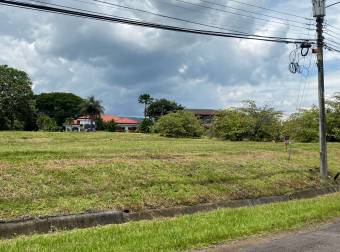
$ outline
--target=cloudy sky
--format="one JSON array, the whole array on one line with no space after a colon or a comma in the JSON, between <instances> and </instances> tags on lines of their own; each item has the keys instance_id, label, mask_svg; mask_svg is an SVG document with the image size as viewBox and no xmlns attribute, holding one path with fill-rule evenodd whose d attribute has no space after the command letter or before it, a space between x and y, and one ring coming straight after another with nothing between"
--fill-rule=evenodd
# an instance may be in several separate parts
<instances>
[{"instance_id":1,"label":"cloudy sky","mask_svg":"<svg viewBox=\"0 0 340 252\"><path fill-rule=\"evenodd\" d=\"M238 106L242 100L251 99L262 105L268 104L286 113L294 112L296 108L309 106L317 102L317 79L314 55L300 58L300 64L304 66L303 74L292 75L288 70L289 54L296 46L281 44L193 35L90 20L14 8L0 5L0 64L6 64L27 71L33 80L35 93L48 92L72 92L83 97L93 95L103 102L107 113L129 116L142 116L143 107L136 102L139 94L146 92L157 98L164 97L176 101L189 108L214 108L219 109L231 106ZM174 17L249 33L273 36L301 38L313 38L314 32L304 28L314 28L314 23L307 20L242 4L236 1L220 0L210 0L215 3L224 4L230 7L224 7L197 0L186 0L186 2L207 6L208 8L186 4L177 0L104 0L100 3L93 0L67 0L49 1L44 2L55 3L117 16L199 29L214 29L177 20L164 18L147 13L128 10L103 3L103 1L127 6ZM245 3L259 5L270 9L311 18L311 0L241 0ZM330 97L335 92L340 90L340 53L325 52L326 64L326 95ZM340 10L339 4L328 10L327 21L331 26L328 32L331 40L340 42L340 18L336 15ZM244 11L256 12L264 15L250 14ZM245 15L258 17L259 19L245 17ZM281 24L289 22L282 19L290 19L289 24Z\"/></svg>"}]
</instances>

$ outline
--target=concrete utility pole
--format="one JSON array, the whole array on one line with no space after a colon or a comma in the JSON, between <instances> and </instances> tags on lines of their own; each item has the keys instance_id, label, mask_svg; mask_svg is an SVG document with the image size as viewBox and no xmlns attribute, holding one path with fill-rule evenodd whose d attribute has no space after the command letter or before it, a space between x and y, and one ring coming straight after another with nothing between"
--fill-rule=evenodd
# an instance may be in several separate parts
<instances>
[{"instance_id":1,"label":"concrete utility pole","mask_svg":"<svg viewBox=\"0 0 340 252\"><path fill-rule=\"evenodd\" d=\"M326 130L326 119L325 106L324 83L324 74L323 51L324 44L323 29L323 23L326 12L326 0L312 0L313 6L313 15L316 19L317 45L317 51L316 49L317 56L318 78L318 85L319 107L319 129L320 151L320 174L322 178L327 178L328 173L327 162L327 153Z\"/></svg>"}]
</instances>

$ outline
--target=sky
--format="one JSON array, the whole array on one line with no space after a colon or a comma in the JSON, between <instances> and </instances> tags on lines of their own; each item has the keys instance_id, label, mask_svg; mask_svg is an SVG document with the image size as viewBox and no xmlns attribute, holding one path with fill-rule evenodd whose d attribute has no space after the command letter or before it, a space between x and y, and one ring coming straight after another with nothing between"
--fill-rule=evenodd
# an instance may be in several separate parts
<instances>
[{"instance_id":1,"label":"sky","mask_svg":"<svg viewBox=\"0 0 340 252\"><path fill-rule=\"evenodd\" d=\"M300 64L303 68L302 74L291 74L288 69L290 61L290 53L295 49L295 45L193 35L77 18L14 8L0 5L0 63L26 71L34 82L33 91L38 94L44 92L71 92L85 98L93 95L103 103L106 113L124 116L142 116L144 107L137 102L138 96L143 93L149 93L152 97L174 100L188 108L203 108L222 109L233 106L240 106L243 100L255 100L260 106L269 105L287 114L302 108L317 104L317 75L314 55L310 54L306 57L300 57ZM117 16L190 28L215 30L214 28L163 18L142 12L128 10L103 3L110 2L174 17L254 34L273 36L300 38L313 38L316 32L304 28L314 29L314 22L253 7L233 1L223 0L210 0L230 7L214 5L198 0L185 0L192 3L211 7L205 8L188 4L175 0L104 0L100 3L92 0L46 0L45 2L56 3ZM312 19L312 6L310 0L239 0L244 3L253 4L278 11L306 17ZM330 97L336 92L340 92L340 53L325 51L326 96ZM340 43L340 18L337 14L340 10L339 4L327 10L327 23L333 25L328 29L329 39ZM248 18L230 13L257 16L261 19ZM280 24L283 19L290 19L289 24ZM256 12L263 15L253 15L246 11Z\"/></svg>"}]
</instances>

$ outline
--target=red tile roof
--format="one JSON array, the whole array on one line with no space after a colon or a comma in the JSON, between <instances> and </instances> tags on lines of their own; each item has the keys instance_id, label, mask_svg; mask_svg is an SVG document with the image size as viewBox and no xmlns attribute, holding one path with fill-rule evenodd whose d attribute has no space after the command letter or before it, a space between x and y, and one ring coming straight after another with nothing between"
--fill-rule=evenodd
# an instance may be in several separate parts
<instances>
[{"instance_id":1,"label":"red tile roof","mask_svg":"<svg viewBox=\"0 0 340 252\"><path fill-rule=\"evenodd\" d=\"M136 124L140 123L138 121L127 118L118 117L118 116L107 115L103 115L102 118L102 119L104 122L108 122L113 120L115 123L120 124Z\"/></svg>"}]
</instances>

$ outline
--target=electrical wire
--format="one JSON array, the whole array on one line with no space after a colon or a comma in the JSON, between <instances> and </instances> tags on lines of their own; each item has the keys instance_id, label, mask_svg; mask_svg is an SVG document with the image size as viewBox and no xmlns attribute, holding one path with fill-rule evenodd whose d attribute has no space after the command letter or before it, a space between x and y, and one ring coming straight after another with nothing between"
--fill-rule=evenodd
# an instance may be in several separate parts
<instances>
[{"instance_id":1,"label":"electrical wire","mask_svg":"<svg viewBox=\"0 0 340 252\"><path fill-rule=\"evenodd\" d=\"M332 27L328 29L332 30L331 29L331 28L337 30L340 31L340 28L337 27L328 23L329 22L325 22L325 24L330 27Z\"/></svg>"},{"instance_id":2,"label":"electrical wire","mask_svg":"<svg viewBox=\"0 0 340 252\"><path fill-rule=\"evenodd\" d=\"M204 26L211 28L219 29L228 31L233 32L243 33L247 34L247 32L236 30L234 30L238 28L228 26L228 27L223 26L223 27L212 24L208 24L194 21L186 19L174 17L168 15L164 15L159 13L156 13L127 6L118 5L113 3L101 0L94 0L90 2L89 1L79 0L71 0L69 1L83 2L81 3L100 5L104 5L108 7L115 8L115 7L122 8L130 10L137 11L162 17L164 18L176 20L193 24ZM294 34L302 35L306 36L306 39L309 39L307 34L297 30L294 31L298 31L299 32ZM289 27L289 31L293 30L293 29ZM161 1L161 3L166 3L162 1ZM310 28L310 24L308 24L309 26L309 30Z\"/></svg>"},{"instance_id":3,"label":"electrical wire","mask_svg":"<svg viewBox=\"0 0 340 252\"><path fill-rule=\"evenodd\" d=\"M145 13L157 16L164 18L175 20L179 21L193 24L207 27L217 29L233 32L248 34L249 33L245 32L234 29L227 27L223 27L212 24L208 24L194 21L186 19L174 17L168 15L164 15L159 13L156 13L140 9L138 9L127 6L118 5L110 3L105 1L96 0L90 1L92 2L81 0L69 0L72 1L79 2L89 4L100 5L107 6L112 8L119 7L130 10L134 10ZM307 36L306 34L300 32L299 35L302 35ZM36 2L38 1L34 1L32 2ZM305 38L308 39L307 37Z\"/></svg>"},{"instance_id":4,"label":"electrical wire","mask_svg":"<svg viewBox=\"0 0 340 252\"><path fill-rule=\"evenodd\" d=\"M302 16L297 15L290 13L274 10L272 9L257 5L243 2L242 1L234 0L229 0L230 2L234 2L240 4L252 7L264 10L269 11L280 14L285 15L292 16L294 17L303 19L308 20L313 20L313 19Z\"/></svg>"},{"instance_id":5,"label":"electrical wire","mask_svg":"<svg viewBox=\"0 0 340 252\"><path fill-rule=\"evenodd\" d=\"M302 26L296 25L294 25L287 23L276 21L264 18L261 18L239 13L221 9L219 9L203 5L190 2L182 0L173 0L175 1L183 3L194 6L211 9L213 10L222 12L227 13L233 15L235 15L239 17L265 21L271 23L272 23L294 27L298 28L307 29L307 28ZM255 13L257 12L252 12L236 8L231 7L226 5L223 5L219 4L210 2L208 3L226 7L228 8L235 9L239 11L244 11L250 13ZM201 2L207 2L209 1L205 1L201 0ZM95 0L93 1L97 1L99 0ZM304 24L302 25L306 25L308 24Z\"/></svg>"},{"instance_id":6,"label":"electrical wire","mask_svg":"<svg viewBox=\"0 0 340 252\"><path fill-rule=\"evenodd\" d=\"M261 20L257 20L255 21L250 28L249 24L250 23L243 19L245 18L238 17L238 19L228 19L228 26L233 25L234 25L235 21L237 21L235 25L237 28L246 29L252 28L260 32L264 32L277 31L274 26L267 27L263 25L260 24L262 23L267 24L268 22ZM197 12L201 12L205 14L207 13L201 8L195 8L195 9L187 7L187 5L183 4L184 5L179 5L172 1L168 2L164 0L154 0L152 1L157 1L158 3L181 9L186 9L190 11L194 11L195 15ZM301 32L301 28L297 29L292 28L294 27L288 27L289 29L289 33L294 34L306 36L306 40L309 36L305 33ZM215 18L218 16L223 17L227 17L220 12L216 12L213 16ZM310 24L308 24L308 31L310 28ZM205 16L202 18L206 18ZM260 28L257 27L260 26Z\"/></svg>"},{"instance_id":7,"label":"electrical wire","mask_svg":"<svg viewBox=\"0 0 340 252\"><path fill-rule=\"evenodd\" d=\"M175 26L171 26L157 23L147 22L129 19L95 14L89 12L72 10L65 8L59 8L17 1L0 0L0 4L15 7L53 13L61 14L71 16L86 18L104 21L131 25L159 29L171 31L181 32L194 34L214 36L221 37L234 38L263 41L270 42L287 43L285 44L293 43L295 44L305 42L300 39L285 39L255 35L247 35L235 33L218 32L214 31L203 30L186 28Z\"/></svg>"},{"instance_id":8,"label":"electrical wire","mask_svg":"<svg viewBox=\"0 0 340 252\"><path fill-rule=\"evenodd\" d=\"M340 47L338 47L330 43L326 43L325 45L325 49L330 50L328 51L332 51L339 52L340 54Z\"/></svg>"},{"instance_id":9,"label":"electrical wire","mask_svg":"<svg viewBox=\"0 0 340 252\"><path fill-rule=\"evenodd\" d=\"M218 6L225 8L231 9L237 11L248 13L261 16L267 17L271 18L288 22L292 22L297 23L297 21L295 20L290 19L281 17L277 17L272 15L269 15L253 11L245 10L240 8L236 8L228 5L216 3L214 2L203 0L200 1L200 2L213 5ZM189 5L208 9L222 12L231 13L229 12L228 12L224 9L213 8L213 7L208 6L195 3L186 1L187 0L174 0L174 1ZM306 23L302 23L302 24L307 25Z\"/></svg>"}]
</instances>

